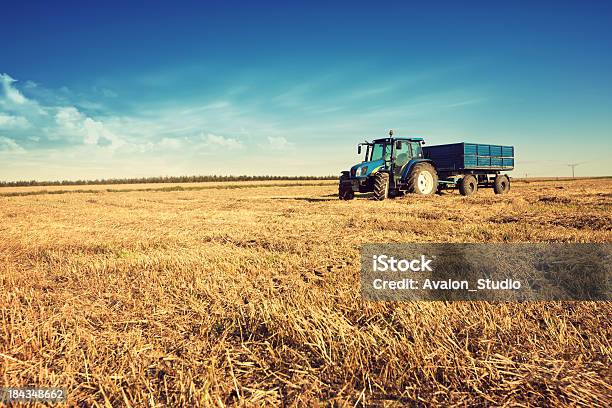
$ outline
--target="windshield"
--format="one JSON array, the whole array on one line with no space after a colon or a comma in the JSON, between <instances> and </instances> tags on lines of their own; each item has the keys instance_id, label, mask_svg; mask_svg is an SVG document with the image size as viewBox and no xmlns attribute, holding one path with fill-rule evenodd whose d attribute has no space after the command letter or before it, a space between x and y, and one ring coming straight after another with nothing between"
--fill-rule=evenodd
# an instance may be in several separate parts
<instances>
[{"instance_id":1,"label":"windshield","mask_svg":"<svg viewBox=\"0 0 612 408\"><path fill-rule=\"evenodd\" d=\"M388 160L391 152L389 147L384 143L381 142L372 144L370 147L368 152L370 156L365 159L368 161L372 161L379 160L384 158Z\"/></svg>"}]
</instances>

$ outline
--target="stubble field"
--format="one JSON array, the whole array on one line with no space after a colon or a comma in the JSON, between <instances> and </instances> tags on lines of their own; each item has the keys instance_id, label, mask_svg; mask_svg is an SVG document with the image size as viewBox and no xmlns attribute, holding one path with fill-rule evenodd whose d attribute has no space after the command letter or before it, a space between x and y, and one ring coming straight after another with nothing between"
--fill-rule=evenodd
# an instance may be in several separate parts
<instances>
[{"instance_id":1,"label":"stubble field","mask_svg":"<svg viewBox=\"0 0 612 408\"><path fill-rule=\"evenodd\" d=\"M566 405L605 406L612 398L612 304L608 302L537 302L515 303L460 302L373 303L359 298L359 247L367 242L612 242L612 179L515 182L509 195L495 196L489 189L467 199L455 193L423 198L412 196L377 203L364 197L348 202L338 201L335 182L288 183L273 186L232 183L180 189L129 191L106 191L42 193L44 189L0 190L0 386L65 386L70 406L187 406L264 405L311 406L332 401L340 405Z\"/></svg>"}]
</instances>

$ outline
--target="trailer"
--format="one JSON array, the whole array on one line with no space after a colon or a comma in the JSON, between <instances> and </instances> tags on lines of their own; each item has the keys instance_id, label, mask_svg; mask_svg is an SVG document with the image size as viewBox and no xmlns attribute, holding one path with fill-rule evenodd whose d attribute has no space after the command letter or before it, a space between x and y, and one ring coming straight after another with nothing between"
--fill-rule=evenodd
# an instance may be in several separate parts
<instances>
[{"instance_id":1,"label":"trailer","mask_svg":"<svg viewBox=\"0 0 612 408\"><path fill-rule=\"evenodd\" d=\"M500 174L501 172L514 170L514 147L498 145L461 142L459 143L429 146L423 146L424 158L432 161L438 175L439 190L458 188L463 195L471 195L480 187L493 187L497 194L506 193L510 187L510 180L508 176Z\"/></svg>"}]
</instances>

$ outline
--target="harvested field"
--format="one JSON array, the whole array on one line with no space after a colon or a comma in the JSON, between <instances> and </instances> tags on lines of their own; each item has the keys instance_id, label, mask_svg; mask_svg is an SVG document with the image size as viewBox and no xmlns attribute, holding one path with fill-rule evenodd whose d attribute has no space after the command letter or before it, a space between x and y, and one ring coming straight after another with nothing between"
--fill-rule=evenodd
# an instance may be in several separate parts
<instances>
[{"instance_id":1,"label":"harvested field","mask_svg":"<svg viewBox=\"0 0 612 408\"><path fill-rule=\"evenodd\" d=\"M116 192L147 191L169 191L202 190L218 188L250 188L268 186L291 186L326 185L335 184L337 181L321 180L261 180L259 181L223 182L172 183L149 183L127 184L118 184L100 185L96 184L86 185L35 186L13 187L4 187L0 188L0 196L17 196L50 194L79 193Z\"/></svg>"},{"instance_id":2,"label":"harvested field","mask_svg":"<svg viewBox=\"0 0 612 408\"><path fill-rule=\"evenodd\" d=\"M0 193L37 193L30 195L0 196L0 377L5 386L62 386L68 390L69 404L89 406L163 406L286 405L310 406L331 401L344 405L567 405L604 406L612 399L612 305L608 302L540 302L512 303L464 302L372 303L359 299L359 247L367 242L612 242L612 179L515 182L509 195L497 196L488 189L466 199L453 192L426 198L412 196L381 202L360 198L345 203L336 199L337 184L324 181L252 184L200 184L181 189L131 191L123 186L94 186L101 191L88 192L89 186L47 195L44 187L1 189Z\"/></svg>"}]
</instances>

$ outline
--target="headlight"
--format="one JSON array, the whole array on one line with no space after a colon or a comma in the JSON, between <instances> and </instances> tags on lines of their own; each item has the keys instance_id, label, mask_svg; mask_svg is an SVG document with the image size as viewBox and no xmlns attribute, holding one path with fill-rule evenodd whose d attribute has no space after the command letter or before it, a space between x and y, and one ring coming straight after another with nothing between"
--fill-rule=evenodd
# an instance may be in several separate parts
<instances>
[{"instance_id":1,"label":"headlight","mask_svg":"<svg viewBox=\"0 0 612 408\"><path fill-rule=\"evenodd\" d=\"M367 172L368 168L368 166L364 166L360 168L357 173L358 176L365 176Z\"/></svg>"}]
</instances>

